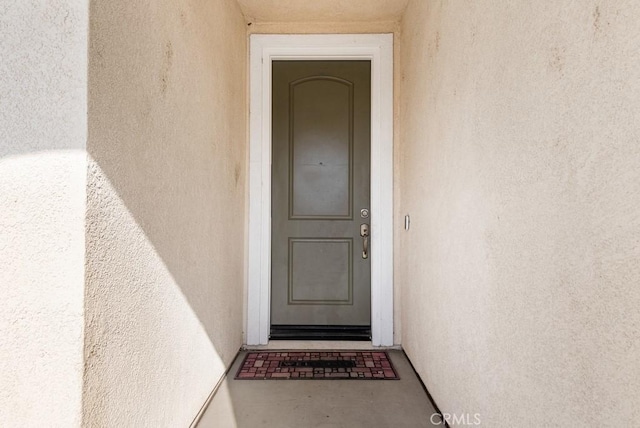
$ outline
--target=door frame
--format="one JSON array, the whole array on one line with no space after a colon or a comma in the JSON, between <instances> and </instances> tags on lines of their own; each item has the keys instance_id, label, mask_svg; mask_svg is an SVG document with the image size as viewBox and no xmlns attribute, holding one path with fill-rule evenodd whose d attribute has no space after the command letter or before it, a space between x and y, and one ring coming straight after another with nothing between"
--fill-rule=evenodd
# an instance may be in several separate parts
<instances>
[{"instance_id":1,"label":"door frame","mask_svg":"<svg viewBox=\"0 0 640 428\"><path fill-rule=\"evenodd\" d=\"M371 60L371 252L371 329L373 346L393 346L393 341L393 165L393 34L356 34L296 35L254 34L250 36L249 199L246 337L246 345L264 345L268 343L270 326L271 260L271 157L272 153L271 130L271 80L272 60Z\"/></svg>"}]
</instances>

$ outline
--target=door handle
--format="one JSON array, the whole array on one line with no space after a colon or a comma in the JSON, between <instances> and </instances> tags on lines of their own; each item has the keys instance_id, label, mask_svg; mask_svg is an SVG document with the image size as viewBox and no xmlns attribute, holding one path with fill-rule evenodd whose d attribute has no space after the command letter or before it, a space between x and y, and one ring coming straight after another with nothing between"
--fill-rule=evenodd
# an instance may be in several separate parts
<instances>
[{"instance_id":1,"label":"door handle","mask_svg":"<svg viewBox=\"0 0 640 428\"><path fill-rule=\"evenodd\" d=\"M369 229L369 225L365 223L363 223L360 227L360 235L363 239L363 245L362 258L364 259L368 259L368 247Z\"/></svg>"}]
</instances>

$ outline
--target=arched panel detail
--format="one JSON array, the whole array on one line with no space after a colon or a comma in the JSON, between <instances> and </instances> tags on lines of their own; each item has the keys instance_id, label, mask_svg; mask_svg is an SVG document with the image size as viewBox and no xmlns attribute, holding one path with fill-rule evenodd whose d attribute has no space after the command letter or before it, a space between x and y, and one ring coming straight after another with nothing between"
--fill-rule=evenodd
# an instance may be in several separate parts
<instances>
[{"instance_id":1,"label":"arched panel detail","mask_svg":"<svg viewBox=\"0 0 640 428\"><path fill-rule=\"evenodd\" d=\"M289 82L289 219L301 220L340 219L353 219L353 212L354 84L348 80L331 76L311 76Z\"/></svg>"}]
</instances>

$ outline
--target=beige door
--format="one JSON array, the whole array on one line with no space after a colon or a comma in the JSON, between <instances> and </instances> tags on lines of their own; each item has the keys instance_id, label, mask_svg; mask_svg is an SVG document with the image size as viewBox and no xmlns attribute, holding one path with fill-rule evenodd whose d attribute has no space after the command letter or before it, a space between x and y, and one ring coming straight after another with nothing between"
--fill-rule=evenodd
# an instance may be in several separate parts
<instances>
[{"instance_id":1,"label":"beige door","mask_svg":"<svg viewBox=\"0 0 640 428\"><path fill-rule=\"evenodd\" d=\"M357 335L368 337L370 325L370 265L368 240L370 184L370 61L273 61L272 210L272 247L271 338Z\"/></svg>"}]
</instances>

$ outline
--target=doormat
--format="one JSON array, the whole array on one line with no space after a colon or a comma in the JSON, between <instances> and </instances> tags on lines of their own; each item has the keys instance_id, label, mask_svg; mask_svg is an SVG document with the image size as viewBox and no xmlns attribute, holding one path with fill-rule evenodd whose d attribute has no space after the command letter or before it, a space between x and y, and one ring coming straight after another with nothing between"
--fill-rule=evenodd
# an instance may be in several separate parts
<instances>
[{"instance_id":1,"label":"doormat","mask_svg":"<svg viewBox=\"0 0 640 428\"><path fill-rule=\"evenodd\" d=\"M386 380L398 380L399 377L392 365L387 352L383 351L278 351L274 352L248 352L240 368L236 374L235 379L248 380L283 379L353 379Z\"/></svg>"}]
</instances>

